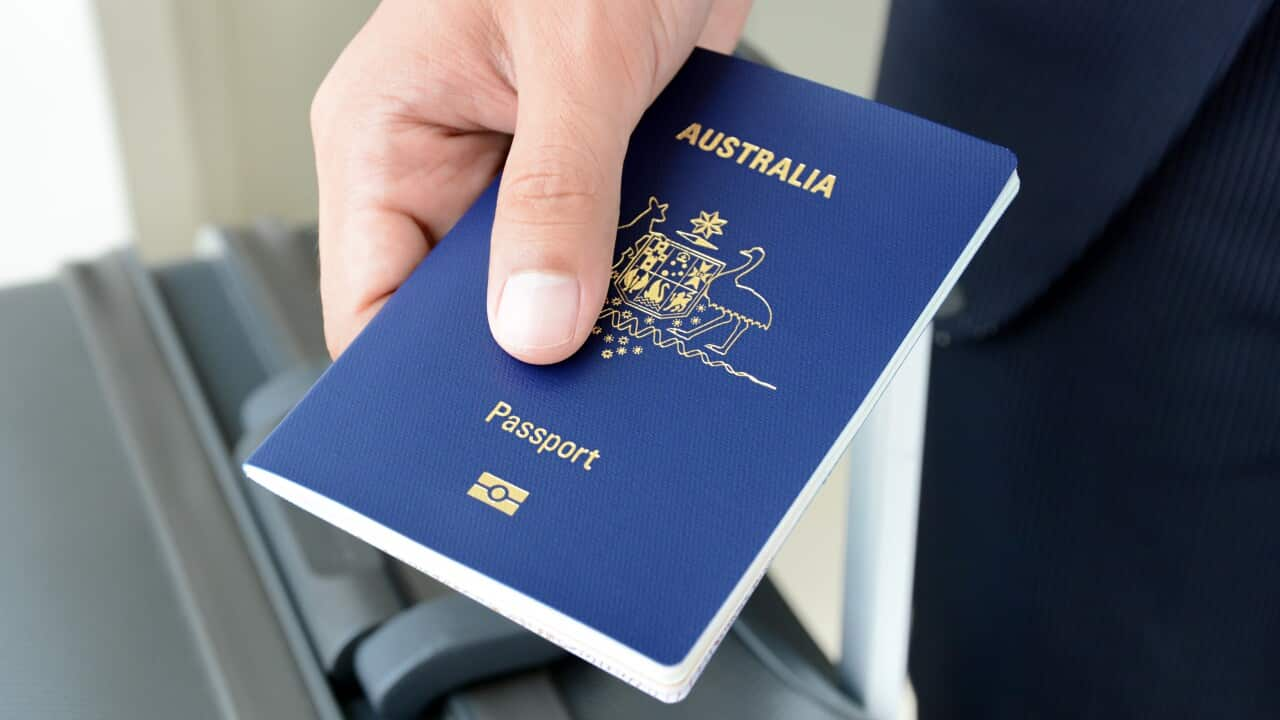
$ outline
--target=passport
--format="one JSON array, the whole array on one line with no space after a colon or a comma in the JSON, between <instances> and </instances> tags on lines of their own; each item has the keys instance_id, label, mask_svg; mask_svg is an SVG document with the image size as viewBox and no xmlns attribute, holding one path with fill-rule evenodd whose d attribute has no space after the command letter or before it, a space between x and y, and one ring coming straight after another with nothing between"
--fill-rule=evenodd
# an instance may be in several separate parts
<instances>
[{"instance_id":1,"label":"passport","mask_svg":"<svg viewBox=\"0 0 1280 720\"><path fill-rule=\"evenodd\" d=\"M484 193L244 466L249 477L278 494L664 701L684 698L787 535L979 246L1018 190L1016 159L1010 151L883 105L734 58L698 49L643 116L631 139L625 166L610 291L584 348L554 366L529 366L508 356L491 339L486 318L486 269L497 187Z\"/></svg>"}]
</instances>

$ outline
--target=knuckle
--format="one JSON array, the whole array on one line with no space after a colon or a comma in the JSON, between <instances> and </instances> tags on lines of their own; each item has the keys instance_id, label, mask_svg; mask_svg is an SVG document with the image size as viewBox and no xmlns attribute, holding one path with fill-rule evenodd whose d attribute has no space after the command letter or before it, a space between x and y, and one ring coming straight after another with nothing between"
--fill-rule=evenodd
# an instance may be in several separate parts
<instances>
[{"instance_id":1,"label":"knuckle","mask_svg":"<svg viewBox=\"0 0 1280 720\"><path fill-rule=\"evenodd\" d=\"M503 212L506 219L527 224L545 224L549 221L561 221L589 213L598 204L603 192L603 181L597 163L581 151L561 147L547 149L544 155L537 160L519 169L504 179L504 197Z\"/></svg>"}]
</instances>

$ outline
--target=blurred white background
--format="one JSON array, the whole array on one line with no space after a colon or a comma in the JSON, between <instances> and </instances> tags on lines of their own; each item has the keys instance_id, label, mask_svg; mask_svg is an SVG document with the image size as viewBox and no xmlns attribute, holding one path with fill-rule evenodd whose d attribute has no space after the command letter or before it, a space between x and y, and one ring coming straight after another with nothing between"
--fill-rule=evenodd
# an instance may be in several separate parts
<instances>
[{"instance_id":1,"label":"blurred white background","mask_svg":"<svg viewBox=\"0 0 1280 720\"><path fill-rule=\"evenodd\" d=\"M6 92L0 123L0 284L42 277L70 258L90 256L132 239L150 260L166 260L189 254L196 229L204 223L244 223L265 215L306 222L317 214L308 122L310 97L334 58L376 4L371 0L199 0L17 0L0 4L0 85ZM784 70L867 96L872 91L889 0L756 0L746 38ZM770 572L828 654L838 652L847 472L837 472L810 508Z\"/></svg>"},{"instance_id":2,"label":"blurred white background","mask_svg":"<svg viewBox=\"0 0 1280 720\"><path fill-rule=\"evenodd\" d=\"M0 241L0 284L49 273L63 257L94 254L128 236L133 229L123 178L123 159L109 97L95 13L89 0L55 0L37 3L13 2L0 3L0 86L6 95L0 114L0 226L5 237Z\"/></svg>"}]
</instances>

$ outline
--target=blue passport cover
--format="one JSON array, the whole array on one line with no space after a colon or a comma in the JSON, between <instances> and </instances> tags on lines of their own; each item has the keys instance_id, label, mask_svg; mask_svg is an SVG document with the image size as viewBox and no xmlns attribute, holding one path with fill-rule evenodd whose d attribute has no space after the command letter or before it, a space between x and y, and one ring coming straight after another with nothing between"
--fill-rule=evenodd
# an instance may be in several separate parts
<instances>
[{"instance_id":1,"label":"blue passport cover","mask_svg":"<svg viewBox=\"0 0 1280 720\"><path fill-rule=\"evenodd\" d=\"M1017 188L1016 160L1009 151L876 103L730 57L697 50L634 131L625 167L612 287L589 341L573 358L554 366L528 366L506 355L491 338L486 321L485 280L496 189L484 194L245 466L253 479L666 701L682 698L794 523Z\"/></svg>"}]
</instances>

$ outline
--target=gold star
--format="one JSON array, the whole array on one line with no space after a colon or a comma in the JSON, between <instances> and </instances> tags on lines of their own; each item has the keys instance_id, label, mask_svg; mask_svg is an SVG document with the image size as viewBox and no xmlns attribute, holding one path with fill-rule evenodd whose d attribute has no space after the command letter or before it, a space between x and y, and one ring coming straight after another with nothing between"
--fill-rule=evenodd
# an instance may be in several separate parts
<instances>
[{"instance_id":1,"label":"gold star","mask_svg":"<svg viewBox=\"0 0 1280 720\"><path fill-rule=\"evenodd\" d=\"M624 319L628 319L632 317L632 312L628 310L626 310L621 313L621 315Z\"/></svg>"},{"instance_id":2,"label":"gold star","mask_svg":"<svg viewBox=\"0 0 1280 720\"><path fill-rule=\"evenodd\" d=\"M648 325L653 325L655 320L651 317L646 317L645 320L645 324Z\"/></svg>"},{"instance_id":3,"label":"gold star","mask_svg":"<svg viewBox=\"0 0 1280 720\"><path fill-rule=\"evenodd\" d=\"M706 305L701 304L696 307L698 312L705 312L707 308L706 309Z\"/></svg>"},{"instance_id":4,"label":"gold star","mask_svg":"<svg viewBox=\"0 0 1280 720\"><path fill-rule=\"evenodd\" d=\"M599 335L602 331L601 327L599 326L594 326L591 331L592 336L593 335Z\"/></svg>"},{"instance_id":5,"label":"gold star","mask_svg":"<svg viewBox=\"0 0 1280 720\"><path fill-rule=\"evenodd\" d=\"M616 350L616 355L626 355L628 351L629 350L625 347L621 347Z\"/></svg>"},{"instance_id":6,"label":"gold star","mask_svg":"<svg viewBox=\"0 0 1280 720\"><path fill-rule=\"evenodd\" d=\"M677 327L681 327L683 323L680 319L677 319L672 321L672 326Z\"/></svg>"},{"instance_id":7,"label":"gold star","mask_svg":"<svg viewBox=\"0 0 1280 720\"><path fill-rule=\"evenodd\" d=\"M692 324L696 325L701 323L701 318L696 316L695 316L690 319L691 324Z\"/></svg>"},{"instance_id":8,"label":"gold star","mask_svg":"<svg viewBox=\"0 0 1280 720\"><path fill-rule=\"evenodd\" d=\"M601 352L601 357L607 360L613 358L614 354L612 350L606 349Z\"/></svg>"},{"instance_id":9,"label":"gold star","mask_svg":"<svg viewBox=\"0 0 1280 720\"><path fill-rule=\"evenodd\" d=\"M709 214L705 211L701 211L699 217L691 219L694 234L701 235L707 239L714 235L723 235L722 227L727 224L727 220L720 217L718 211Z\"/></svg>"},{"instance_id":10,"label":"gold star","mask_svg":"<svg viewBox=\"0 0 1280 720\"><path fill-rule=\"evenodd\" d=\"M603 338L604 343L611 343L614 341L614 337L610 334L606 334Z\"/></svg>"},{"instance_id":11,"label":"gold star","mask_svg":"<svg viewBox=\"0 0 1280 720\"><path fill-rule=\"evenodd\" d=\"M614 297L610 299L610 304L614 306L618 306L622 304L622 299L618 297Z\"/></svg>"},{"instance_id":12,"label":"gold star","mask_svg":"<svg viewBox=\"0 0 1280 720\"><path fill-rule=\"evenodd\" d=\"M632 347L631 352L636 355L642 354L644 349L641 345L637 347L633 348Z\"/></svg>"}]
</instances>

